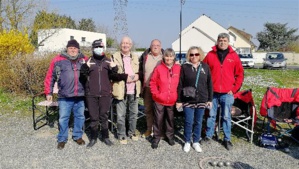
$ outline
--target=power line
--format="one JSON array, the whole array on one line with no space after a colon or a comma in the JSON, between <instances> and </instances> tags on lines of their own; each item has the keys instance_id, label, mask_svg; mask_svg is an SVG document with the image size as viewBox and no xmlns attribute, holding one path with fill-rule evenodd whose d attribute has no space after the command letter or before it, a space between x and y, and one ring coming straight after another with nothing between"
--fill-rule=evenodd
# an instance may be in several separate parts
<instances>
[{"instance_id":1,"label":"power line","mask_svg":"<svg viewBox=\"0 0 299 169\"><path fill-rule=\"evenodd\" d=\"M125 9L127 6L128 0L113 0L113 5L115 13L114 20L114 30L113 30L115 37L116 40L117 38L118 37L124 35L128 35L128 30L126 14Z\"/></svg>"}]
</instances>

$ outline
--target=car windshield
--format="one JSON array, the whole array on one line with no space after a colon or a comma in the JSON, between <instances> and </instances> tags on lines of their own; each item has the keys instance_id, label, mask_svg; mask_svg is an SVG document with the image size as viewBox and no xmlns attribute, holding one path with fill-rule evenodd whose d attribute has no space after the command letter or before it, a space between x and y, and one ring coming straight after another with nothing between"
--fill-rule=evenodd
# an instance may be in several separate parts
<instances>
[{"instance_id":1,"label":"car windshield","mask_svg":"<svg viewBox=\"0 0 299 169\"><path fill-rule=\"evenodd\" d=\"M266 58L271 60L272 59L284 59L284 58L283 54L279 53L269 53L271 54L267 54L266 57Z\"/></svg>"},{"instance_id":2,"label":"car windshield","mask_svg":"<svg viewBox=\"0 0 299 169\"><path fill-rule=\"evenodd\" d=\"M242 58L253 58L251 54L239 54L239 57Z\"/></svg>"}]
</instances>

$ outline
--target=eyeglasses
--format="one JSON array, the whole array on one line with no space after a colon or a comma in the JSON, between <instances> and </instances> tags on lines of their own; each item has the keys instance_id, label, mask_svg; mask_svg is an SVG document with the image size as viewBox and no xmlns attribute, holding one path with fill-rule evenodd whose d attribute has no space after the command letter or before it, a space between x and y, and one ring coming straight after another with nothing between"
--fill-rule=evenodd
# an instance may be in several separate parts
<instances>
[{"instance_id":1,"label":"eyeglasses","mask_svg":"<svg viewBox=\"0 0 299 169\"><path fill-rule=\"evenodd\" d=\"M190 57L197 56L201 55L198 53L193 54L191 52Z\"/></svg>"}]
</instances>

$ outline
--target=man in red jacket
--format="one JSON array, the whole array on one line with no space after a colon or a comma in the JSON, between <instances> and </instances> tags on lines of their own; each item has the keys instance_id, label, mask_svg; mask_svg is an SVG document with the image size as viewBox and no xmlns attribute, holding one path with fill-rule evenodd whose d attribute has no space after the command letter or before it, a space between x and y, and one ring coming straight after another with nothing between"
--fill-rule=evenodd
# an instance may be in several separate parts
<instances>
[{"instance_id":1,"label":"man in red jacket","mask_svg":"<svg viewBox=\"0 0 299 169\"><path fill-rule=\"evenodd\" d=\"M243 82L244 76L244 71L240 59L238 55L229 44L229 35L226 33L220 33L217 39L217 43L207 55L204 60L210 67L212 76L213 88L213 104L208 117L207 122L207 127L206 136L204 140L207 144L211 139L214 133L215 123L216 118L217 114L218 104L220 105L221 110L222 124L224 135L223 143L224 147L228 150L232 150L231 135L231 108L234 102L234 98L233 94L237 92L241 87Z\"/></svg>"}]
</instances>

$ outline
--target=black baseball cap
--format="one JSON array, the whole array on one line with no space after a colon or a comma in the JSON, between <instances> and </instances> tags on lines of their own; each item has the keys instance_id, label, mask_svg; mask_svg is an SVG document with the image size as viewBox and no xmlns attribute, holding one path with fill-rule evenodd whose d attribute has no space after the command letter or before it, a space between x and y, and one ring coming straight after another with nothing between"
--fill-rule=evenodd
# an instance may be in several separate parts
<instances>
[{"instance_id":1,"label":"black baseball cap","mask_svg":"<svg viewBox=\"0 0 299 169\"><path fill-rule=\"evenodd\" d=\"M104 45L102 41L102 39L97 40L93 41L92 46L93 48L100 47L104 47Z\"/></svg>"}]
</instances>

